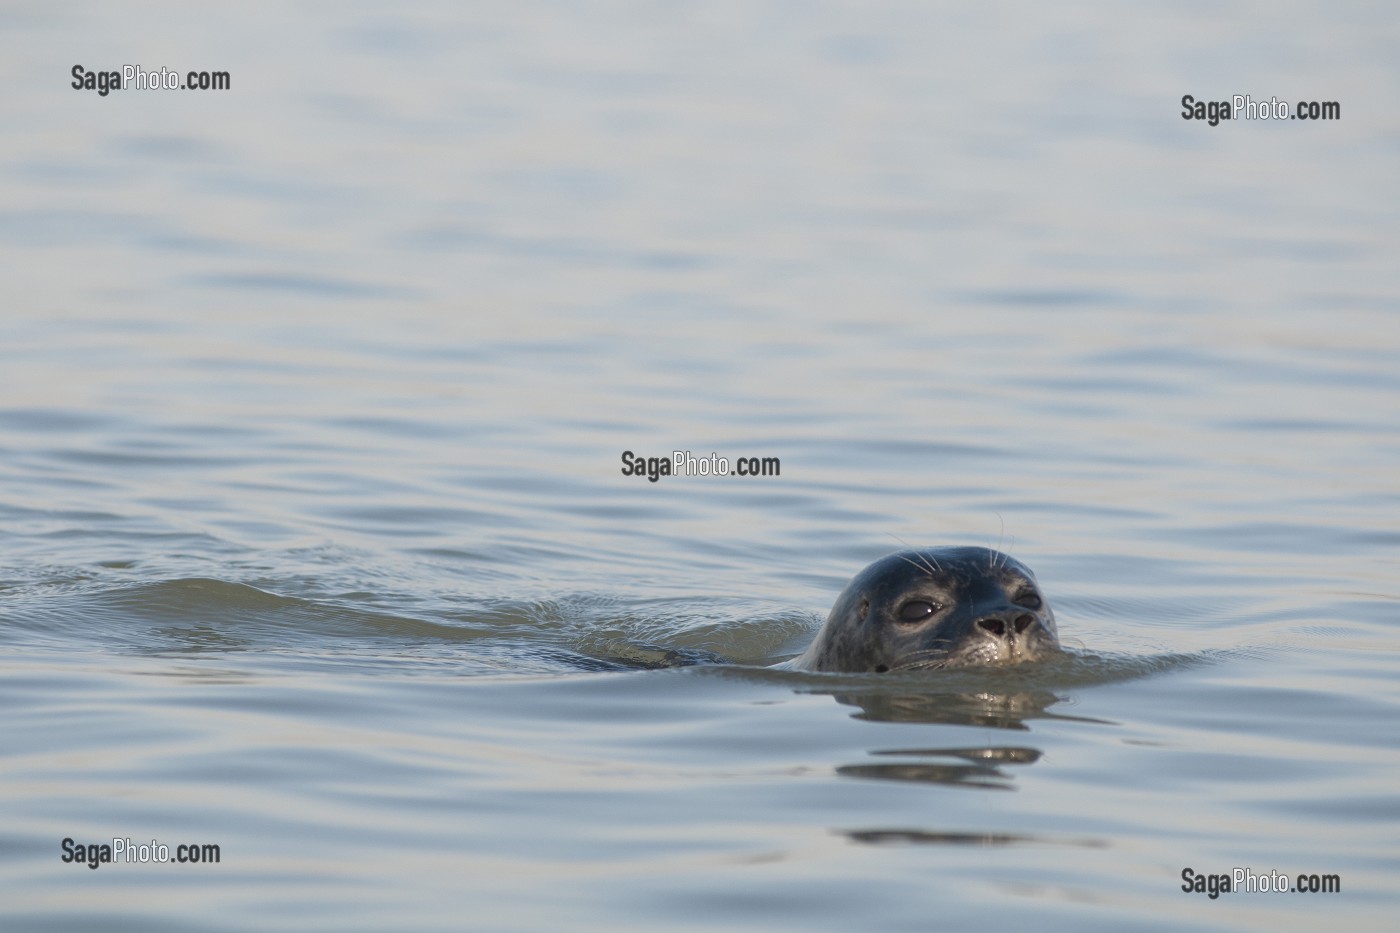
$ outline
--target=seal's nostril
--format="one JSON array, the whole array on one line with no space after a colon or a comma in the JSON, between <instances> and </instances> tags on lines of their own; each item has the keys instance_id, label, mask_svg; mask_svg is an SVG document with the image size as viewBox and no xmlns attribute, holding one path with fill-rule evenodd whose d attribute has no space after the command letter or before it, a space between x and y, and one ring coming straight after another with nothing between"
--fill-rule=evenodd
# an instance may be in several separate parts
<instances>
[{"instance_id":1,"label":"seal's nostril","mask_svg":"<svg viewBox=\"0 0 1400 933\"><path fill-rule=\"evenodd\" d=\"M1006 629L1005 624L1002 620L994 618L988 618L977 621L977 626L994 635L1000 637L1004 637L1006 633Z\"/></svg>"},{"instance_id":2,"label":"seal's nostril","mask_svg":"<svg viewBox=\"0 0 1400 933\"><path fill-rule=\"evenodd\" d=\"M1023 633L1034 624L1034 619L1032 615L1027 614L1019 616L1014 623L1015 632L1019 634Z\"/></svg>"}]
</instances>

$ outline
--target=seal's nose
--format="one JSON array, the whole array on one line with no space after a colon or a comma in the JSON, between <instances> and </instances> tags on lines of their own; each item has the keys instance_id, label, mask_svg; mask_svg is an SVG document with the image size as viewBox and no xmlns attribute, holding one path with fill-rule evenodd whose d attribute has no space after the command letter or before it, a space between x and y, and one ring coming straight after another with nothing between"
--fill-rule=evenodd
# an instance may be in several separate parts
<instances>
[{"instance_id":1,"label":"seal's nose","mask_svg":"<svg viewBox=\"0 0 1400 933\"><path fill-rule=\"evenodd\" d=\"M986 616L977 620L974 625L1000 639L1009 640L1016 635L1023 634L1035 624L1035 617L1028 613L1013 611L1009 611Z\"/></svg>"}]
</instances>

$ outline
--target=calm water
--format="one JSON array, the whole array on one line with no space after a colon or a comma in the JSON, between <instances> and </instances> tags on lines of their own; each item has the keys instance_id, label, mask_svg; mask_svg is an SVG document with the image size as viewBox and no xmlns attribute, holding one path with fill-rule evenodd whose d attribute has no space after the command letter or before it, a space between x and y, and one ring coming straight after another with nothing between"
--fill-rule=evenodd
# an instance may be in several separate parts
<instances>
[{"instance_id":1,"label":"calm water","mask_svg":"<svg viewBox=\"0 0 1400 933\"><path fill-rule=\"evenodd\" d=\"M0 250L0 916L9 930L1007 929L1389 929L1400 903L1400 136L1397 20L1387 5L1062 6L929 10L918 4L375 4L219 9L184 4L12 5L0 14ZM801 649L850 575L903 543L999 545L1033 568L1054 604L1068 655L1024 670L874 677L795 675L763 668ZM1182 120L1180 97L1216 98L1339 101L1341 121L1204 123ZM777 477L628 477L620 472L623 452L780 458ZM70 70L228 70L226 92L72 90ZM1338 893L1221 895L1182 892L1182 871L1338 875ZM64 864L61 843L218 844L218 864Z\"/></svg>"}]
</instances>

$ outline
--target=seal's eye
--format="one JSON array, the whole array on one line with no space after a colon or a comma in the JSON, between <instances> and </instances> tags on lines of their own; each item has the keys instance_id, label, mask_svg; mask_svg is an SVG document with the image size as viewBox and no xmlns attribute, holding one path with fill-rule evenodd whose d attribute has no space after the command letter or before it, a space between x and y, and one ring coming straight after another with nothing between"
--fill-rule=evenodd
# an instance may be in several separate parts
<instances>
[{"instance_id":1,"label":"seal's eye","mask_svg":"<svg viewBox=\"0 0 1400 933\"><path fill-rule=\"evenodd\" d=\"M1038 594L1033 589L1026 589L1017 594L1014 601L1016 605L1035 611L1042 607L1043 603Z\"/></svg>"},{"instance_id":2,"label":"seal's eye","mask_svg":"<svg viewBox=\"0 0 1400 933\"><path fill-rule=\"evenodd\" d=\"M915 623L923 621L934 614L937 607L928 601L916 600L904 604L899 610L898 615L899 621L905 623Z\"/></svg>"}]
</instances>

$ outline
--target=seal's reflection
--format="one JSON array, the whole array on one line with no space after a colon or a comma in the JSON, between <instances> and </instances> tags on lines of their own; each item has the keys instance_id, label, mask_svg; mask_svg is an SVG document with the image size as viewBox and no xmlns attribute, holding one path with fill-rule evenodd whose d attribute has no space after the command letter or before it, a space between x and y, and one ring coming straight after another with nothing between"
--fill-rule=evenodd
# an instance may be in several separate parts
<instances>
[{"instance_id":1,"label":"seal's reflection","mask_svg":"<svg viewBox=\"0 0 1400 933\"><path fill-rule=\"evenodd\" d=\"M1038 750L1026 747L1007 746L1001 747L889 750L876 750L871 755L930 759L934 760L864 763L840 766L835 770L842 776L967 786L991 789L1010 790L1011 774L1002 769L1001 765L1026 765L1037 761L1042 753Z\"/></svg>"},{"instance_id":2,"label":"seal's reflection","mask_svg":"<svg viewBox=\"0 0 1400 933\"><path fill-rule=\"evenodd\" d=\"M854 718L885 722L922 723L1004 729L1029 732L1028 720L1041 719L1095 721L1048 712L1050 707L1063 699L1048 690L1030 689L1016 692L977 692L872 690L868 692L831 694L837 702L860 709ZM871 751L872 757L895 757L903 760L863 762L836 767L842 776L1006 790L1013 789L1014 768L1033 764L1041 758L1041 750L1024 745L991 745L979 747L918 748Z\"/></svg>"},{"instance_id":3,"label":"seal's reflection","mask_svg":"<svg viewBox=\"0 0 1400 933\"><path fill-rule=\"evenodd\" d=\"M1107 848L1107 840L1094 838L1054 837L1041 835L991 832L982 833L933 831L902 829L865 829L861 830L836 830L835 832L856 843L875 846L886 845L923 845L991 848L1001 846L1049 845L1082 848Z\"/></svg>"},{"instance_id":4,"label":"seal's reflection","mask_svg":"<svg viewBox=\"0 0 1400 933\"><path fill-rule=\"evenodd\" d=\"M884 691L854 694L832 694L839 703L858 707L861 711L855 718L884 722L912 722L954 724L1028 731L1025 720L1037 718L1061 718L1048 713L1048 708L1063 699L1045 689L1011 693L975 692L927 692L913 693Z\"/></svg>"}]
</instances>

